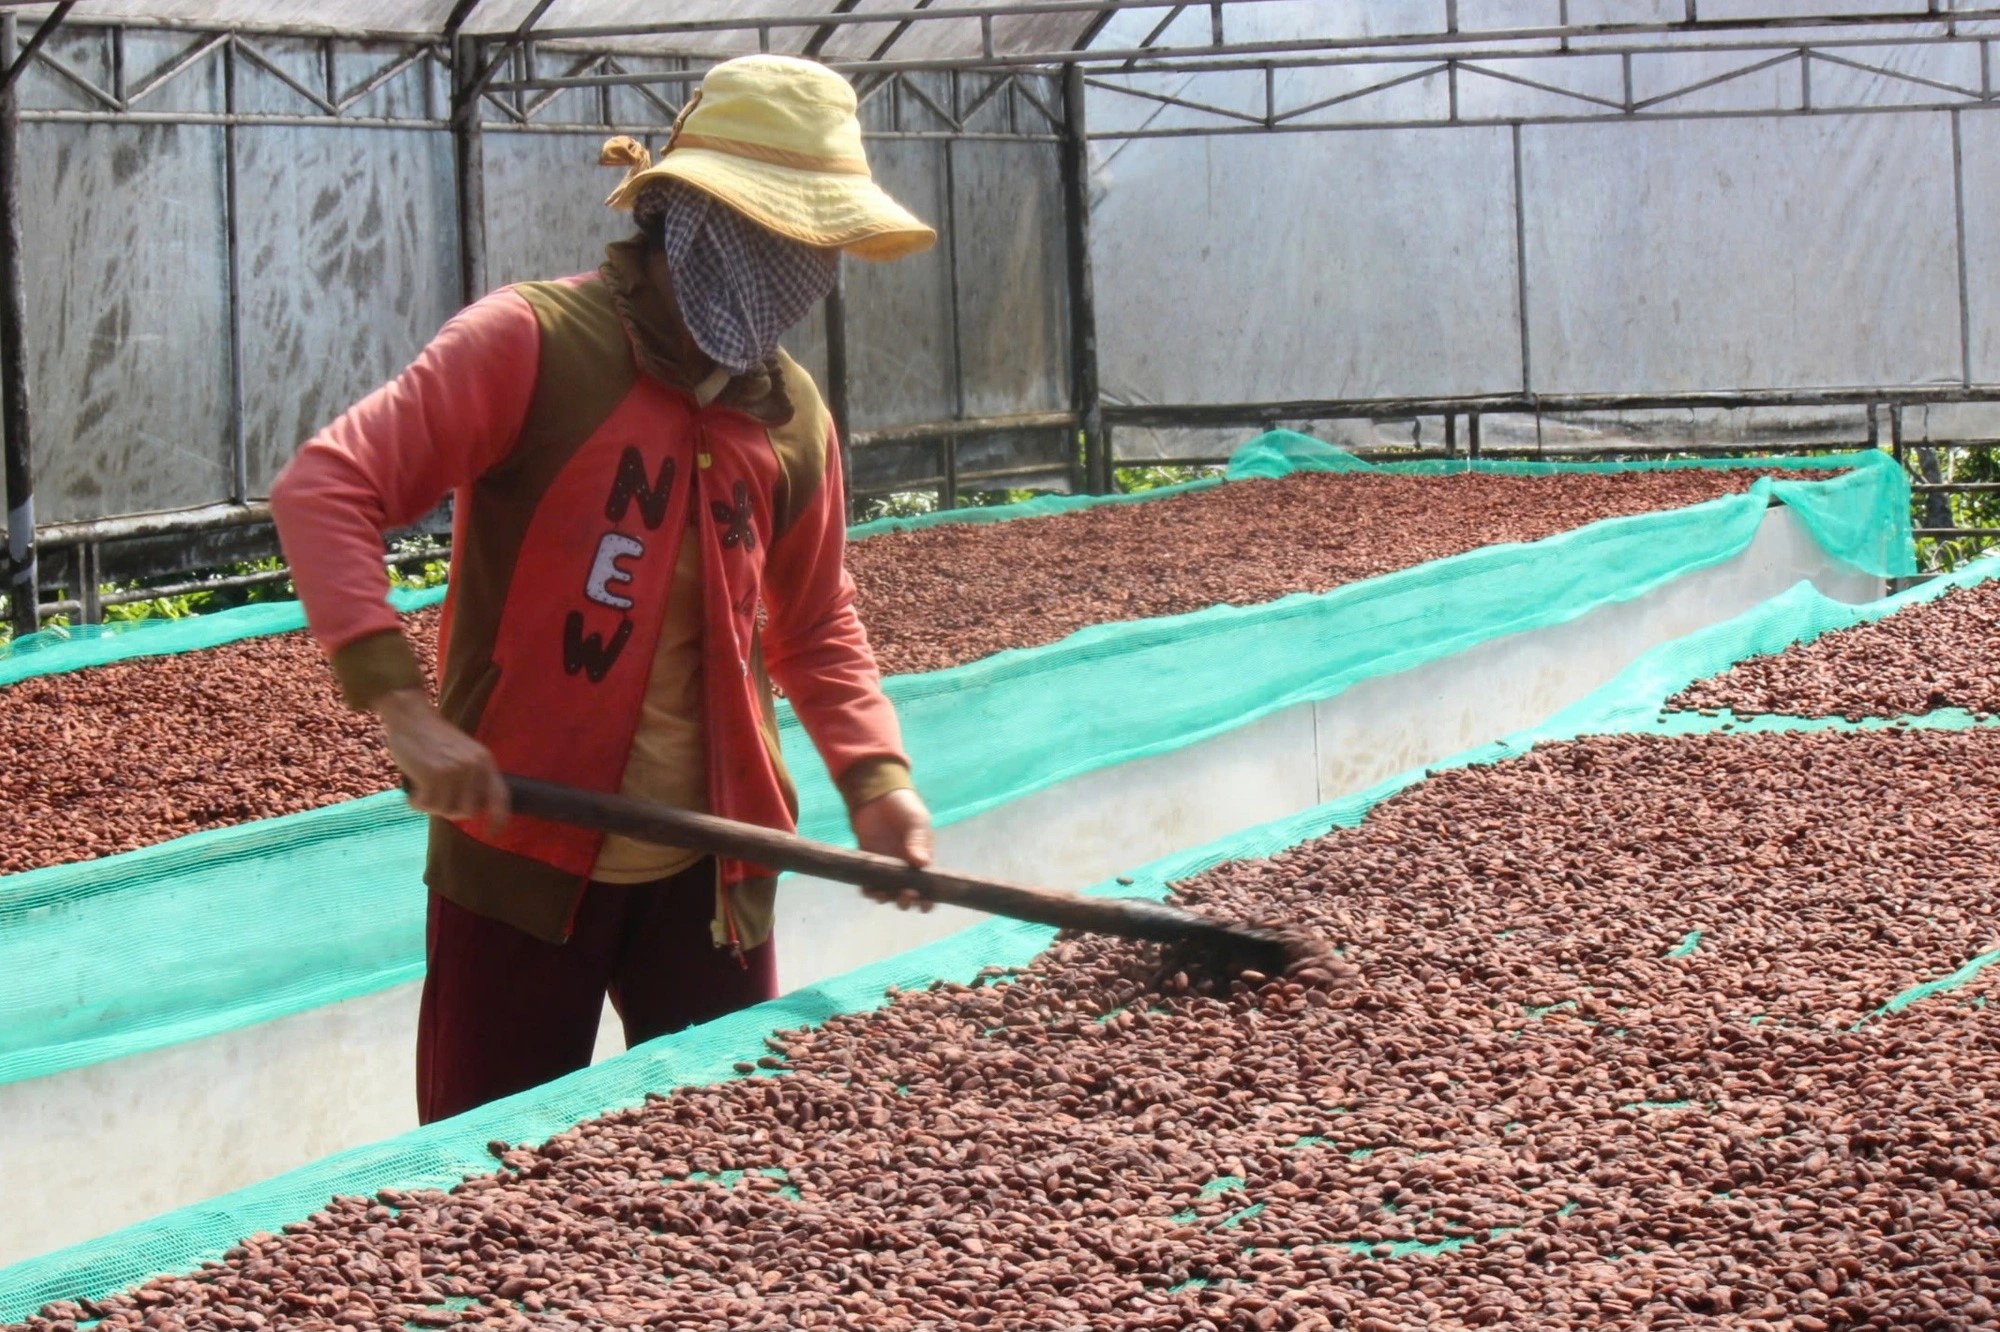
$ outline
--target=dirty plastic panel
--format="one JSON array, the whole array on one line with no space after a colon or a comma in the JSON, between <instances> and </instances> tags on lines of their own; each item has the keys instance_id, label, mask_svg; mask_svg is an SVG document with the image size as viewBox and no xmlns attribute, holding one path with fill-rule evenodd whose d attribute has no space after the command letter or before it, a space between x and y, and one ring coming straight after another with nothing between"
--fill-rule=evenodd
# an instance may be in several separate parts
<instances>
[{"instance_id":1,"label":"dirty plastic panel","mask_svg":"<svg viewBox=\"0 0 2000 1332\"><path fill-rule=\"evenodd\" d=\"M217 502L231 493L231 461L226 260L223 221L223 129L215 126L28 123L22 127L22 199L29 369L34 394L37 519L43 523Z\"/></svg>"},{"instance_id":2,"label":"dirty plastic panel","mask_svg":"<svg viewBox=\"0 0 2000 1332\"><path fill-rule=\"evenodd\" d=\"M605 134L539 134L487 132L484 137L487 284L494 288L521 281L546 280L598 269L606 244L633 234L629 216L611 211L603 202L620 180L620 172L596 164Z\"/></svg>"},{"instance_id":3,"label":"dirty plastic panel","mask_svg":"<svg viewBox=\"0 0 2000 1332\"><path fill-rule=\"evenodd\" d=\"M1100 144L1092 238L1102 379L1113 401L1187 403L1510 392L1521 386L1510 138L1505 129L1419 129L1353 133L1159 139Z\"/></svg>"},{"instance_id":4,"label":"dirty plastic panel","mask_svg":"<svg viewBox=\"0 0 2000 1332\"><path fill-rule=\"evenodd\" d=\"M847 339L853 425L856 430L950 419L957 415L948 251L948 214L942 142L923 140L877 140L867 146L876 180L896 199L940 232L939 243L929 251L887 264L851 260L846 267Z\"/></svg>"},{"instance_id":5,"label":"dirty plastic panel","mask_svg":"<svg viewBox=\"0 0 2000 1332\"><path fill-rule=\"evenodd\" d=\"M1955 382L1961 370L1950 123L1943 113L1528 128L1522 135L1532 384L1540 392L1653 391Z\"/></svg>"},{"instance_id":6,"label":"dirty plastic panel","mask_svg":"<svg viewBox=\"0 0 2000 1332\"><path fill-rule=\"evenodd\" d=\"M978 418L1068 406L1067 266L1059 151L1055 143L975 141L954 144L954 216L957 220L960 327L967 414Z\"/></svg>"},{"instance_id":7,"label":"dirty plastic panel","mask_svg":"<svg viewBox=\"0 0 2000 1332\"><path fill-rule=\"evenodd\" d=\"M456 207L450 135L441 131L280 127L244 127L238 131L239 227L246 440L251 495L263 495L298 444L407 364L457 307Z\"/></svg>"}]
</instances>

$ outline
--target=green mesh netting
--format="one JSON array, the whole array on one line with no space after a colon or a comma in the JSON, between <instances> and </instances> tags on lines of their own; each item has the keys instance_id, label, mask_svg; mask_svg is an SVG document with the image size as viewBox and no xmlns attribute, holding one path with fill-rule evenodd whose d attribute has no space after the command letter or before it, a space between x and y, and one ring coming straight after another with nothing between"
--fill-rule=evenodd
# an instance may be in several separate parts
<instances>
[{"instance_id":1,"label":"green mesh netting","mask_svg":"<svg viewBox=\"0 0 2000 1332\"><path fill-rule=\"evenodd\" d=\"M1498 637L1561 623L1727 559L1747 547L1775 494L1825 532L1868 535L1836 542L1832 553L1871 573L1898 569L1909 560L1907 482L1885 453L1842 456L1854 469L1826 482L1757 481L1750 491L1682 509L1607 520L1536 543L1490 547L1320 594L1087 629L1051 646L1005 653L955 669L888 681L921 783L939 825L956 822L1071 777L1137 758L1174 751L1298 703L1330 697L1359 681L1416 667ZM0 1083L46 1075L379 991L421 974L424 824L395 793L190 836L104 859L0 878ZM801 787L801 831L822 840L850 841L843 805L790 712L781 715L782 744ZM1249 446L1259 467L1296 450L1307 467L1328 447L1300 436L1269 435Z\"/></svg>"},{"instance_id":2,"label":"green mesh netting","mask_svg":"<svg viewBox=\"0 0 2000 1332\"><path fill-rule=\"evenodd\" d=\"M1048 945L1052 929L991 919L940 941L691 1030L655 1041L568 1077L458 1117L334 1156L258 1184L38 1258L0 1269L0 1320L17 1319L56 1299L105 1296L162 1273L188 1271L244 1238L309 1216L335 1196L366 1196L383 1189L449 1188L464 1177L493 1169L488 1142L539 1143L583 1119L640 1104L648 1093L730 1080L736 1064L764 1054L763 1037L776 1030L813 1025L837 1014L872 1010L885 1002L889 988L915 989L938 979L971 982L985 966L1023 967ZM1546 740L1573 738L1572 726L1549 723L1387 780L1373 788L1160 860L1090 892L1159 900L1171 885L1229 861L1268 857L1339 827L1357 827L1374 806L1442 769L1499 762ZM1887 1016L1971 982L2000 952L1976 956L1946 975L1917 979L1877 1014ZM1689 952L1701 942L1695 930L1679 946Z\"/></svg>"}]
</instances>

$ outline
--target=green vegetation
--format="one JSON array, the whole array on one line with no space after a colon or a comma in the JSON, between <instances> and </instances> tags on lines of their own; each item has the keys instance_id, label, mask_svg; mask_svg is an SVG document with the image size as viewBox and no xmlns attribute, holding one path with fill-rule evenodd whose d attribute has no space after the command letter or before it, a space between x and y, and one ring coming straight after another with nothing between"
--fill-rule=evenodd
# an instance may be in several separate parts
<instances>
[{"instance_id":1,"label":"green vegetation","mask_svg":"<svg viewBox=\"0 0 2000 1332\"><path fill-rule=\"evenodd\" d=\"M1118 493L1139 493L1221 474L1223 469L1217 466L1164 465L1127 466L1116 469L1115 482ZM936 512L941 508L937 492L928 490L903 492L870 497L862 501L854 517L857 523L892 517L908 517ZM979 508L1024 502L1047 495L1064 493L1056 490L1005 489L961 491L957 508Z\"/></svg>"},{"instance_id":2,"label":"green vegetation","mask_svg":"<svg viewBox=\"0 0 2000 1332\"><path fill-rule=\"evenodd\" d=\"M1153 465L1117 468L1115 474L1116 489L1121 493L1138 493L1180 484L1212 476L1220 476L1224 469L1218 466Z\"/></svg>"},{"instance_id":3,"label":"green vegetation","mask_svg":"<svg viewBox=\"0 0 2000 1332\"><path fill-rule=\"evenodd\" d=\"M112 625L148 620L176 620L240 606L295 599L296 593L290 578L278 578L240 586L210 587L103 606L103 623ZM168 575L124 584L105 583L100 590L107 595L182 585L192 582L238 578L284 570L283 561L276 556L183 574ZM387 571L393 588L418 589L440 586L447 581L449 562L438 558L409 566L393 566ZM417 538L394 543L394 554L413 553L428 549L431 543ZM43 629L71 628L72 616L52 616L43 621ZM11 641L11 627L0 619L0 647Z\"/></svg>"},{"instance_id":4,"label":"green vegetation","mask_svg":"<svg viewBox=\"0 0 2000 1332\"><path fill-rule=\"evenodd\" d=\"M1913 483L2000 483L2000 450L1985 448L1942 450L1912 446L1908 451L1907 462ZM2000 528L2000 490L1953 494L1921 493L1912 496L1912 519L1914 527ZM1918 567L1925 572L1948 572L1988 553L1993 545L1993 537L1934 538L1924 536L1917 541Z\"/></svg>"}]
</instances>

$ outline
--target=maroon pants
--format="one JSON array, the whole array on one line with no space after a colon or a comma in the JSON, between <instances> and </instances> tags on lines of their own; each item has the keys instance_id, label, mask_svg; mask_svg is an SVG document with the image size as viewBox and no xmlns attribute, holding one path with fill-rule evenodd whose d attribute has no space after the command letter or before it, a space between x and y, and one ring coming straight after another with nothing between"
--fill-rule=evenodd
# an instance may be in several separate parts
<instances>
[{"instance_id":1,"label":"maroon pants","mask_svg":"<svg viewBox=\"0 0 2000 1332\"><path fill-rule=\"evenodd\" d=\"M640 885L589 884L568 943L554 945L430 894L427 927L427 969L419 1019L417 1069L419 1117L426 1124L542 1083L589 1065L607 993L621 1018L628 1047L776 996L775 952L770 941L738 957L713 945L710 926L715 907L713 862L703 861L673 878Z\"/></svg>"}]
</instances>

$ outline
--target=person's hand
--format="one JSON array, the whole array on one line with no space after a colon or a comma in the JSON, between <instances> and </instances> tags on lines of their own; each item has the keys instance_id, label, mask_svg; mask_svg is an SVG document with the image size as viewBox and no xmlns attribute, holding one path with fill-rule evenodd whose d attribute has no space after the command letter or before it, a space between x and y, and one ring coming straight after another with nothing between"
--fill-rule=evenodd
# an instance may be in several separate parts
<instances>
[{"instance_id":1,"label":"person's hand","mask_svg":"<svg viewBox=\"0 0 2000 1332\"><path fill-rule=\"evenodd\" d=\"M486 747L443 718L431 704L423 690L411 688L392 691L376 701L373 707L383 724L390 754L407 779L411 803L423 812L451 819L484 819L488 830L498 831L509 817L509 794L491 753Z\"/></svg>"},{"instance_id":2,"label":"person's hand","mask_svg":"<svg viewBox=\"0 0 2000 1332\"><path fill-rule=\"evenodd\" d=\"M933 837L929 810L914 790L902 789L885 794L853 810L851 821L861 850L898 859L921 869L932 861ZM912 890L893 894L864 888L866 895L879 901L893 901L904 910L914 906L927 912L935 905Z\"/></svg>"}]
</instances>

